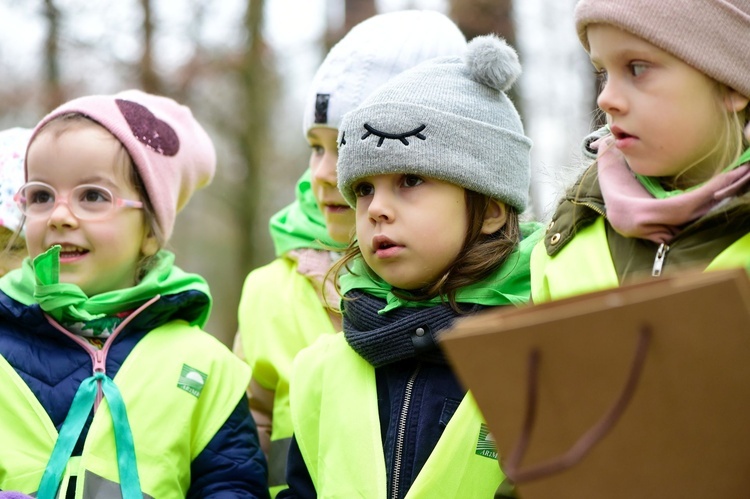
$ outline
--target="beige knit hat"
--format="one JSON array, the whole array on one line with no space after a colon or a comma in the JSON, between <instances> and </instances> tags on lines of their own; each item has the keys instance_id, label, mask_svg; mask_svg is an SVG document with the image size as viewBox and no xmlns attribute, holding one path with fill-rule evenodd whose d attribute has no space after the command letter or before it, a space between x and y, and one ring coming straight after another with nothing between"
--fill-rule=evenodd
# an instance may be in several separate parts
<instances>
[{"instance_id":1,"label":"beige knit hat","mask_svg":"<svg viewBox=\"0 0 750 499\"><path fill-rule=\"evenodd\" d=\"M750 97L750 0L580 0L575 9L575 22L579 38L586 50L590 50L587 35L587 25L597 23L610 24L642 38L671 54L714 79L734 89L746 97Z\"/></svg>"}]
</instances>

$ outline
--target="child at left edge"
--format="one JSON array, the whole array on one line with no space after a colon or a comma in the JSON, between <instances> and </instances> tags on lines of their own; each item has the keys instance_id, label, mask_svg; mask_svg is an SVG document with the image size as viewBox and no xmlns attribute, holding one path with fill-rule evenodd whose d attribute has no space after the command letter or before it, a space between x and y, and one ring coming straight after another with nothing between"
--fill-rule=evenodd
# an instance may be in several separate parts
<instances>
[{"instance_id":1,"label":"child at left edge","mask_svg":"<svg viewBox=\"0 0 750 499\"><path fill-rule=\"evenodd\" d=\"M26 149L32 130L27 128L16 127L0 131L0 278L11 270L19 267L27 254L24 236L22 229L22 215L14 200L14 195L24 181L24 157Z\"/></svg>"},{"instance_id":2,"label":"child at left edge","mask_svg":"<svg viewBox=\"0 0 750 499\"><path fill-rule=\"evenodd\" d=\"M220 342L203 330L213 302L205 279L182 271L174 263L174 254L163 249L172 233L176 215L195 191L209 183L215 171L216 157L212 141L187 108L168 98L132 90L113 95L85 96L65 103L43 118L34 130L26 154L25 182L15 197L25 217L25 232L29 258L0 281L0 490L20 492L38 497L144 498L268 497L265 464L245 395L250 370Z\"/></svg>"},{"instance_id":3,"label":"child at left edge","mask_svg":"<svg viewBox=\"0 0 750 499\"><path fill-rule=\"evenodd\" d=\"M493 442L475 401L460 383L439 347L440 334L457 318L488 307L523 305L529 301L529 261L531 250L542 234L538 223L520 224L519 215L527 206L530 175L530 141L524 134L519 114L505 94L522 70L514 50L493 35L472 39L462 57L439 57L415 66L381 85L356 109L345 114L339 129L338 187L348 203L356 209L356 238L338 264L350 270L340 276L344 335L324 335L295 358L290 391L294 435L288 456L288 488L277 497L391 497L489 498L513 493L501 470Z\"/></svg>"}]
</instances>

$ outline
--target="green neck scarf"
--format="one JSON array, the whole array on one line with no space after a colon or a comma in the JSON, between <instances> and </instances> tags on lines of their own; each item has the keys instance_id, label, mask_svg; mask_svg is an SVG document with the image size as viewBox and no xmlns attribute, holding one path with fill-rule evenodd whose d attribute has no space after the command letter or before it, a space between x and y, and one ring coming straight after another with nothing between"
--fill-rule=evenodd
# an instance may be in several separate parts
<instances>
[{"instance_id":1,"label":"green neck scarf","mask_svg":"<svg viewBox=\"0 0 750 499\"><path fill-rule=\"evenodd\" d=\"M13 299L27 305L38 303L42 309L60 323L88 322L135 308L156 295L171 295L190 290L200 291L208 297L208 304L191 324L204 328L209 316L212 302L208 285L202 277L184 272L174 265L174 254L165 250L160 251L156 257L156 264L139 283L130 288L115 290L88 297L77 285L59 282L59 260L60 246L55 246L36 257L33 262L28 258L24 260L22 267L7 274L0 279L0 289Z\"/></svg>"},{"instance_id":2,"label":"green neck scarf","mask_svg":"<svg viewBox=\"0 0 750 499\"><path fill-rule=\"evenodd\" d=\"M457 290L456 302L477 304L489 306L511 305L518 306L528 303L530 295L530 258L532 249L545 233L540 223L533 222L521 224L522 239L518 246L498 269L491 275L481 281ZM443 302L440 296L424 301L417 301L400 298L393 294L392 287L369 269L362 258L358 256L353 263L352 272L342 275L340 279L341 289L343 295L352 290L358 290L387 301L386 307L379 311L379 315L401 307L417 307L434 306Z\"/></svg>"},{"instance_id":3,"label":"green neck scarf","mask_svg":"<svg viewBox=\"0 0 750 499\"><path fill-rule=\"evenodd\" d=\"M664 199L669 198L688 192L692 191L704 185L704 183L699 184L683 190L678 189L666 191L657 177L651 177L642 175L635 173L634 175L647 191L653 196L658 199ZM722 173L730 171L745 163L750 162L750 149L747 149L738 159L723 170Z\"/></svg>"},{"instance_id":4,"label":"green neck scarf","mask_svg":"<svg viewBox=\"0 0 750 499\"><path fill-rule=\"evenodd\" d=\"M270 220L269 225L270 232L275 248L276 256L280 257L292 250L302 248L343 250L345 245L333 241L328 233L323 215L319 209L311 187L311 173L309 167L299 180L296 186L296 197L295 201L275 214Z\"/></svg>"}]
</instances>

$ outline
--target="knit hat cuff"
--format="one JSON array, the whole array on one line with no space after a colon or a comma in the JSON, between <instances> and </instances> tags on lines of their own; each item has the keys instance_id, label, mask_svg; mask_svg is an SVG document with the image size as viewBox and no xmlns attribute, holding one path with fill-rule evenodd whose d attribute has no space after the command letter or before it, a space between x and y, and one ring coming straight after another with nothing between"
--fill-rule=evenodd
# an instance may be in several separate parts
<instances>
[{"instance_id":1,"label":"knit hat cuff","mask_svg":"<svg viewBox=\"0 0 750 499\"><path fill-rule=\"evenodd\" d=\"M528 201L530 138L511 129L519 127L518 117L508 115L507 122L495 125L413 104L386 102L362 107L345 115L339 135L338 186L350 206L355 206L356 198L352 186L357 179L372 175L409 172L450 182L502 201L523 211Z\"/></svg>"}]
</instances>

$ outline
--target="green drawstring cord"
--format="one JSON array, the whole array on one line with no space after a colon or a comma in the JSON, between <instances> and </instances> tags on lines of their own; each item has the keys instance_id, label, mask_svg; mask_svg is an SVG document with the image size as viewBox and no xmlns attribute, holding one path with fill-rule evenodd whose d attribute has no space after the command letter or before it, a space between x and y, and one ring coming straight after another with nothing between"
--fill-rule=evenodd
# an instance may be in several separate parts
<instances>
[{"instance_id":1,"label":"green drawstring cord","mask_svg":"<svg viewBox=\"0 0 750 499\"><path fill-rule=\"evenodd\" d=\"M140 488L133 438L128 420L124 402L115 383L103 373L98 372L83 381L76 392L69 412L63 424L39 486L38 499L54 499L63 474L73 450L95 401L97 392L97 382L101 382L103 392L109 406L113 422L121 492L124 499L142 499L143 495Z\"/></svg>"}]
</instances>

